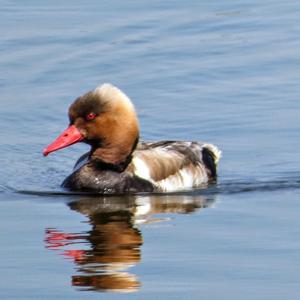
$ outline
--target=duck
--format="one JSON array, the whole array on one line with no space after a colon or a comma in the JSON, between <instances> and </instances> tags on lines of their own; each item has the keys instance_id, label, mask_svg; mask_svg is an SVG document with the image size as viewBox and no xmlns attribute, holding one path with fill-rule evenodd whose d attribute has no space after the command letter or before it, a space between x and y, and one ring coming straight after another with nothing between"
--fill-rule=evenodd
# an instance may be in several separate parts
<instances>
[{"instance_id":1,"label":"duck","mask_svg":"<svg viewBox=\"0 0 300 300\"><path fill-rule=\"evenodd\" d=\"M68 112L69 120L69 126L50 144L43 151L44 156L58 150L72 145L79 142L83 142L90 145L90 150L79 158L74 167L73 172L62 182L62 187L68 190L95 192L101 194L159 193L184 191L206 186L210 183L216 181L217 175L217 166L222 153L215 145L198 141L140 141L138 117L133 103L127 95L114 85L105 83L77 98L71 105Z\"/></svg>"}]
</instances>

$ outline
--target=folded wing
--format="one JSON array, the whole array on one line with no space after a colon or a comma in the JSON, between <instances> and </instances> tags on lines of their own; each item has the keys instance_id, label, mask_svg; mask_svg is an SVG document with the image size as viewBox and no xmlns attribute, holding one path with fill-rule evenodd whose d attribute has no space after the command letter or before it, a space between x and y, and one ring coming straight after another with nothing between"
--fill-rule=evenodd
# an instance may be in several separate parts
<instances>
[{"instance_id":1,"label":"folded wing","mask_svg":"<svg viewBox=\"0 0 300 300\"><path fill-rule=\"evenodd\" d=\"M220 152L214 145L197 142L183 142L163 141L159 142L140 143L134 154L132 162L128 169L133 174L151 182L161 191L173 191L198 187L216 178L216 166L220 157Z\"/></svg>"}]
</instances>

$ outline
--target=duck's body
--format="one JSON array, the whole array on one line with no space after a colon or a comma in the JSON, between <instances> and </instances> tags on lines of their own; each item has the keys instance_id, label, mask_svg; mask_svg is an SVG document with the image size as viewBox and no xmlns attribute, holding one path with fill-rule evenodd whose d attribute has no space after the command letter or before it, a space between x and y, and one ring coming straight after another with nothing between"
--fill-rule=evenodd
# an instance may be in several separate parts
<instances>
[{"instance_id":1,"label":"duck's body","mask_svg":"<svg viewBox=\"0 0 300 300\"><path fill-rule=\"evenodd\" d=\"M215 180L217 174L216 169L221 152L214 145L198 142L177 142L173 141L147 142L138 143L139 135L138 123L134 108L129 98L114 86L105 84L77 99L71 106L69 112L70 126L58 139L45 149L44 155L79 141L85 141L91 145L91 151L83 155L76 164L73 173L64 180L63 187L73 190L95 191L99 193L114 194L145 192L171 192L196 188Z\"/></svg>"},{"instance_id":2,"label":"duck's body","mask_svg":"<svg viewBox=\"0 0 300 300\"><path fill-rule=\"evenodd\" d=\"M86 153L79 159L74 168L74 172L64 180L63 186L72 190L92 190L101 193L115 193L120 194L124 193L147 192L171 192L195 188L207 183L215 178L216 174L216 167L215 163L217 150L214 146L197 142L183 142L163 141L150 143L143 142L138 144L136 150L133 152L131 161L124 170L120 170L118 165L106 165L96 159L89 159L90 153Z\"/></svg>"}]
</instances>

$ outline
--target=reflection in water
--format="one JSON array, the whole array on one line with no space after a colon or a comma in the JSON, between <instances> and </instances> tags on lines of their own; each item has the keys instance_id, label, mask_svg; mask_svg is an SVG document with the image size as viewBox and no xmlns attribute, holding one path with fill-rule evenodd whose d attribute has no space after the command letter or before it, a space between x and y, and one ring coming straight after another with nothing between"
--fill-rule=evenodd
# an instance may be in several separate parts
<instances>
[{"instance_id":1,"label":"reflection in water","mask_svg":"<svg viewBox=\"0 0 300 300\"><path fill-rule=\"evenodd\" d=\"M135 275L128 273L129 268L139 263L141 259L141 246L143 243L142 234L137 225L139 224L157 222L167 219L158 218L152 215L166 213L191 213L201 208L209 207L214 201L214 197L173 195L166 196L110 197L94 198L96 197L82 198L69 204L70 208L79 212L87 216L91 225L91 230L83 233L66 233L53 228L46 229L46 233L45 242L48 249L58 250L67 258L73 260L77 267L78 274L72 277L72 285L79 287L83 290L106 291L129 292L138 290L140 286L140 282Z\"/></svg>"}]
</instances>

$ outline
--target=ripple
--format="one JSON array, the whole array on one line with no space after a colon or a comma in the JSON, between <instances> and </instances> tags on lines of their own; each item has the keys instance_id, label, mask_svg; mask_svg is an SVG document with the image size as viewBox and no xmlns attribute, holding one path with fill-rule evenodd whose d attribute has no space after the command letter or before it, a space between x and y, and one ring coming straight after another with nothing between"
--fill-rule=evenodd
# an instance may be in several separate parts
<instances>
[{"instance_id":1,"label":"ripple","mask_svg":"<svg viewBox=\"0 0 300 300\"><path fill-rule=\"evenodd\" d=\"M164 196L176 195L189 196L223 194L231 194L255 192L268 192L293 189L296 190L300 188L300 178L283 177L268 181L264 180L242 181L225 181L201 188L176 192L168 192L144 193L142 192L125 194L125 196L135 195L140 196L147 196L151 195ZM103 196L107 197L124 196L123 194L104 194L93 192L87 192L60 190L18 190L3 186L0 185L0 192L11 191L20 194L46 197L67 196L94 196L96 197Z\"/></svg>"}]
</instances>

